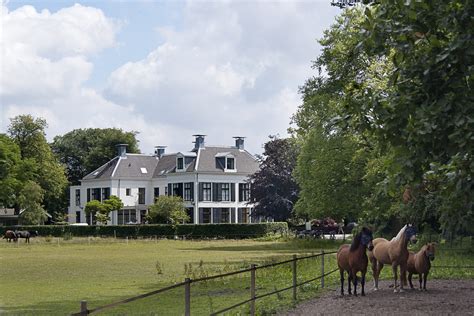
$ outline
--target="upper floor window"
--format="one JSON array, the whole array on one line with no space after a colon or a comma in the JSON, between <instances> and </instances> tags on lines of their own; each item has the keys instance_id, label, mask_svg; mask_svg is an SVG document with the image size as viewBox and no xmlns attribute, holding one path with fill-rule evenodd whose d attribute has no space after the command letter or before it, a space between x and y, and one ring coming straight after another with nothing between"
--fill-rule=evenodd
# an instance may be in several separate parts
<instances>
[{"instance_id":1,"label":"upper floor window","mask_svg":"<svg viewBox=\"0 0 474 316\"><path fill-rule=\"evenodd\" d=\"M240 183L239 186L239 200L240 202L245 201L250 201L250 184L248 183Z\"/></svg>"},{"instance_id":2,"label":"upper floor window","mask_svg":"<svg viewBox=\"0 0 474 316\"><path fill-rule=\"evenodd\" d=\"M235 159L230 157L227 157L226 162L226 169L230 170L234 170L235 168Z\"/></svg>"},{"instance_id":3,"label":"upper floor window","mask_svg":"<svg viewBox=\"0 0 474 316\"><path fill-rule=\"evenodd\" d=\"M184 200L187 201L193 201L193 182L187 182L189 183L184 183Z\"/></svg>"},{"instance_id":4,"label":"upper floor window","mask_svg":"<svg viewBox=\"0 0 474 316\"><path fill-rule=\"evenodd\" d=\"M176 169L179 170L183 170L184 168L184 157L178 157L177 160L177 165Z\"/></svg>"},{"instance_id":5,"label":"upper floor window","mask_svg":"<svg viewBox=\"0 0 474 316\"><path fill-rule=\"evenodd\" d=\"M183 183L173 183L172 185L172 189L171 189L172 194L170 195L176 196L183 197Z\"/></svg>"},{"instance_id":6,"label":"upper floor window","mask_svg":"<svg viewBox=\"0 0 474 316\"><path fill-rule=\"evenodd\" d=\"M139 188L138 191L138 204L145 204L145 188Z\"/></svg>"},{"instance_id":7,"label":"upper floor window","mask_svg":"<svg viewBox=\"0 0 474 316\"><path fill-rule=\"evenodd\" d=\"M154 190L154 198L157 198L160 194L160 192L159 187L155 187Z\"/></svg>"},{"instance_id":8,"label":"upper floor window","mask_svg":"<svg viewBox=\"0 0 474 316\"><path fill-rule=\"evenodd\" d=\"M92 200L97 200L101 201L101 188L93 188L92 190L91 188L92 196Z\"/></svg>"},{"instance_id":9,"label":"upper floor window","mask_svg":"<svg viewBox=\"0 0 474 316\"><path fill-rule=\"evenodd\" d=\"M131 189L130 188L126 188L126 196L131 196Z\"/></svg>"},{"instance_id":10,"label":"upper floor window","mask_svg":"<svg viewBox=\"0 0 474 316\"><path fill-rule=\"evenodd\" d=\"M221 193L221 201L230 201L230 188L229 183L222 183L221 185L220 183Z\"/></svg>"},{"instance_id":11,"label":"upper floor window","mask_svg":"<svg viewBox=\"0 0 474 316\"><path fill-rule=\"evenodd\" d=\"M200 187L199 198L200 201L211 201L212 197L211 192L212 194L211 183L200 183L199 186Z\"/></svg>"},{"instance_id":12,"label":"upper floor window","mask_svg":"<svg viewBox=\"0 0 474 316\"><path fill-rule=\"evenodd\" d=\"M80 189L76 189L75 192L75 204L76 206L80 206Z\"/></svg>"},{"instance_id":13,"label":"upper floor window","mask_svg":"<svg viewBox=\"0 0 474 316\"><path fill-rule=\"evenodd\" d=\"M110 188L102 188L102 201L106 200L110 198Z\"/></svg>"}]
</instances>

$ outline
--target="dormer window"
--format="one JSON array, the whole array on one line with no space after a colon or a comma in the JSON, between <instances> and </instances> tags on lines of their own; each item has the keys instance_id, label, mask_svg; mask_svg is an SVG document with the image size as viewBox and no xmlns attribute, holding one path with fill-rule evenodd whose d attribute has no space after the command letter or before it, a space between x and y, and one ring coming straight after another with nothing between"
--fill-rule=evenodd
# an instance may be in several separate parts
<instances>
[{"instance_id":1,"label":"dormer window","mask_svg":"<svg viewBox=\"0 0 474 316\"><path fill-rule=\"evenodd\" d=\"M235 157L229 152L225 152L221 153L217 153L215 156L216 160L216 167L222 169L226 172L236 172Z\"/></svg>"},{"instance_id":2,"label":"dormer window","mask_svg":"<svg viewBox=\"0 0 474 316\"><path fill-rule=\"evenodd\" d=\"M176 169L179 170L184 170L184 157L178 157L177 160Z\"/></svg>"},{"instance_id":3,"label":"dormer window","mask_svg":"<svg viewBox=\"0 0 474 316\"><path fill-rule=\"evenodd\" d=\"M227 157L226 160L226 169L229 170L235 170L235 159L232 157Z\"/></svg>"}]
</instances>

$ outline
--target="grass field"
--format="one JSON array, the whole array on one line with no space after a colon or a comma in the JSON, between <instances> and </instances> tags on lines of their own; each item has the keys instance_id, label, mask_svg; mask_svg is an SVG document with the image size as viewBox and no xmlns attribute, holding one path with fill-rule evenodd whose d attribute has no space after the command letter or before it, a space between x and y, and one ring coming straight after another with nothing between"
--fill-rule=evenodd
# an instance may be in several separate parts
<instances>
[{"instance_id":1,"label":"grass field","mask_svg":"<svg viewBox=\"0 0 474 316\"><path fill-rule=\"evenodd\" d=\"M221 240L199 241L159 240L136 240L85 238L66 240L58 238L36 238L30 245L0 242L0 312L12 315L64 315L79 311L80 300L88 300L89 309L143 293L178 282L182 282L186 277L195 278L248 268L251 263L261 264L265 262L279 261L290 258L292 254L310 254L323 248L327 251L337 249L339 242L332 241L276 240ZM249 298L249 272L241 275L191 285L193 315L205 315ZM104 314L125 315L133 314L152 315L184 315L184 300L183 287L174 290L140 300L110 310ZM257 295L291 285L291 270L290 263L276 267L257 271ZM291 290L256 301L258 314L266 314L292 306ZM451 251L441 248L435 261L435 265L472 265L474 257L472 251ZM319 276L321 264L320 257L298 261L298 282ZM433 269L432 278L474 278L473 269ZM316 281L299 288L297 297L301 300L318 295L320 282ZM325 262L326 271L335 268L335 257L328 255ZM326 279L326 284L338 284L337 272ZM246 314L248 306L233 310L231 314ZM390 277L390 269L383 269L383 276Z\"/></svg>"}]
</instances>

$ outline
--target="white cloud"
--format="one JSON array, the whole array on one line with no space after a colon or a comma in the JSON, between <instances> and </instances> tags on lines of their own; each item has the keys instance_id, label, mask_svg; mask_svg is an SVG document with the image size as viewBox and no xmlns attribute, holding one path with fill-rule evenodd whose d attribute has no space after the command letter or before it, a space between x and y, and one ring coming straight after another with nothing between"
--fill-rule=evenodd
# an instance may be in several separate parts
<instances>
[{"instance_id":1,"label":"white cloud","mask_svg":"<svg viewBox=\"0 0 474 316\"><path fill-rule=\"evenodd\" d=\"M45 117L49 124L48 137L65 133L75 128L96 127L117 127L140 132L141 147L144 152L151 152L154 145L169 145L168 151L185 150L192 146L192 133L205 133L207 144L233 145L232 135L247 136L246 146L251 152L260 153L262 145L270 134L285 135L291 116L300 102L298 87L311 75L310 62L317 54L316 39L329 24L335 12L327 2L246 2L236 1L214 2L191 2L186 3L180 27L157 25L155 28L163 42L141 60L126 62L110 74L105 91L101 92L87 86L87 82L94 74L94 61L100 62L100 53L111 46L121 53L116 37L119 29L140 21L128 20L126 25L107 16L99 9L77 5L52 12L45 10L38 12L33 6L24 6L11 12L2 4L0 43L2 57L0 85L1 108L0 118L4 120L17 114L26 113ZM0 127L5 127L8 122L0 122Z\"/></svg>"},{"instance_id":2,"label":"white cloud","mask_svg":"<svg viewBox=\"0 0 474 316\"><path fill-rule=\"evenodd\" d=\"M238 135L248 136L247 142L253 152L260 152L261 144L268 140L267 135L274 134L285 136L292 115L299 104L298 88L311 74L311 60L315 59L317 44L315 39L322 36L322 30L329 25L334 12L327 2L227 2L206 3L190 1L185 8L183 27L178 30L168 27L156 27L164 42L146 57L138 62L124 64L110 75L106 92L108 97L117 102L126 102L134 104L140 113L144 113L148 123L157 126L172 126L177 135L169 140L189 139L190 133L206 133L218 143L231 144L231 136ZM183 128L187 134L180 133Z\"/></svg>"}]
</instances>

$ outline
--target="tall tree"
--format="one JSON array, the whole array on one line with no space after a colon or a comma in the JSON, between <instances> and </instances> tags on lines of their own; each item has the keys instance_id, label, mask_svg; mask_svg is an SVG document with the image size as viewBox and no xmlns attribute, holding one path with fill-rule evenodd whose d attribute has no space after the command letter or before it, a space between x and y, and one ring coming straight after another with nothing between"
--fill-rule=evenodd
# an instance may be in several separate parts
<instances>
[{"instance_id":1,"label":"tall tree","mask_svg":"<svg viewBox=\"0 0 474 316\"><path fill-rule=\"evenodd\" d=\"M372 124L355 126L361 131L370 134L393 147L395 153L393 178L401 185L408 187L411 197L412 212L424 212L437 209L443 228L452 231L466 229L474 224L474 189L472 179L474 171L474 43L474 5L472 1L459 0L449 1L436 0L432 1L383 1L367 7L361 33L364 37L356 49L374 58L389 58L395 66L388 74L390 92L383 94L373 94L369 90L356 87L346 95L350 98L368 94L373 102L364 107L357 104L346 109L350 117L360 117L369 111L373 114ZM437 207L432 207L432 201L436 201Z\"/></svg>"},{"instance_id":2,"label":"tall tree","mask_svg":"<svg viewBox=\"0 0 474 316\"><path fill-rule=\"evenodd\" d=\"M312 129L305 139L302 146L295 172L295 176L301 189L299 198L296 204L296 209L299 214L314 218L332 217L338 221L345 219L353 221L361 216L360 211L366 195L366 189L363 179L365 172L367 156L366 152L358 149L358 145L351 137L339 134L327 135L317 129Z\"/></svg>"},{"instance_id":3,"label":"tall tree","mask_svg":"<svg viewBox=\"0 0 474 316\"><path fill-rule=\"evenodd\" d=\"M281 139L275 136L270 136L270 140L264 145L264 152L262 157L259 157L260 163L260 170L250 177L251 189L251 198L250 202L254 204L254 216L261 216L267 218L272 218L278 221L287 221L293 214L293 208L298 196L299 188L293 176L293 171L296 165L298 150L298 146L294 139L289 138Z\"/></svg>"},{"instance_id":4,"label":"tall tree","mask_svg":"<svg viewBox=\"0 0 474 316\"><path fill-rule=\"evenodd\" d=\"M11 119L11 122L8 128L8 132L11 138L19 147L23 162L28 162L37 171L30 179L39 185L43 191L44 196L42 203L47 211L53 213L64 213L66 206L65 190L67 183L64 167L58 162L46 140L44 130L47 126L46 121L40 118L35 118L30 115L20 115Z\"/></svg>"},{"instance_id":5,"label":"tall tree","mask_svg":"<svg viewBox=\"0 0 474 316\"><path fill-rule=\"evenodd\" d=\"M47 216L46 212L41 203L43 202L44 194L44 190L36 183L32 181L27 181L22 188L21 193L19 198L19 202L20 206L23 210L20 217L21 224L26 225L41 225L47 220Z\"/></svg>"},{"instance_id":6,"label":"tall tree","mask_svg":"<svg viewBox=\"0 0 474 316\"><path fill-rule=\"evenodd\" d=\"M131 153L139 153L138 142L136 138L137 132L132 131L127 132L120 129L112 128L98 129L100 128L90 128L88 129L77 129L60 136L56 136L52 144L53 151L55 152L61 162L66 165L68 181L72 184L78 184L79 180L117 155L116 145L122 143L128 144L127 151Z\"/></svg>"}]
</instances>

